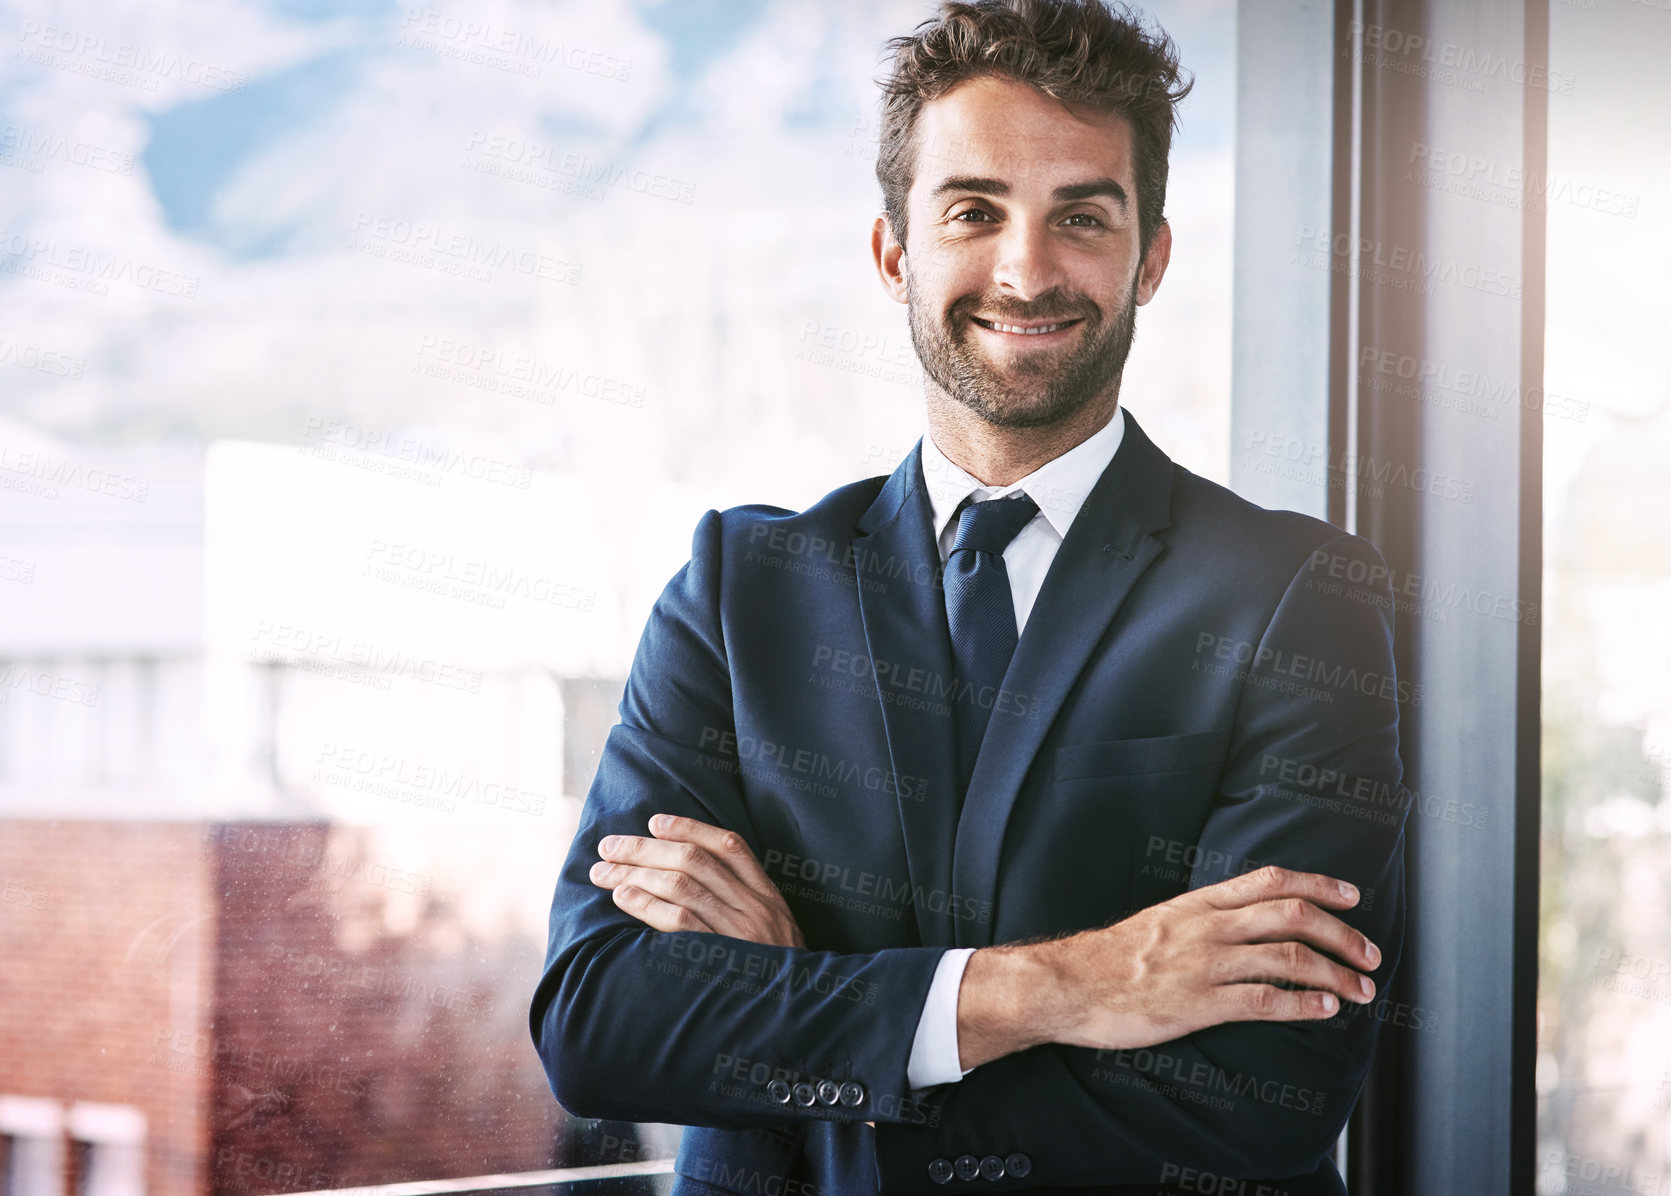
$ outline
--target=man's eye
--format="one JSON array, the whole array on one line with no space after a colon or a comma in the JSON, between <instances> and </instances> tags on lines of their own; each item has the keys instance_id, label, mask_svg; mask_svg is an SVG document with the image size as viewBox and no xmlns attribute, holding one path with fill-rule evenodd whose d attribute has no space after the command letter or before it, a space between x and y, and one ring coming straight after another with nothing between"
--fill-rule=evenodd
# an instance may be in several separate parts
<instances>
[{"instance_id":1,"label":"man's eye","mask_svg":"<svg viewBox=\"0 0 1671 1196\"><path fill-rule=\"evenodd\" d=\"M980 221L965 221L963 217L974 216L978 216L984 220L989 216L984 210L978 209L967 209L953 216L954 222L961 222L974 223Z\"/></svg>"},{"instance_id":2,"label":"man's eye","mask_svg":"<svg viewBox=\"0 0 1671 1196\"><path fill-rule=\"evenodd\" d=\"M1102 221L1089 213L1075 213L1066 218L1068 220L1083 220L1090 223L1079 225L1076 227L1102 227Z\"/></svg>"}]
</instances>

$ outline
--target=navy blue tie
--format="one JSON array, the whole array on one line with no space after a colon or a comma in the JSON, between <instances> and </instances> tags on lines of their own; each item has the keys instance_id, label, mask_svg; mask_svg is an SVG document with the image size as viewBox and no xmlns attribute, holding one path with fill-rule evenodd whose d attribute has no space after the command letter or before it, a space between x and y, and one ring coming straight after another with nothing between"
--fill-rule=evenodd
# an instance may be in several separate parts
<instances>
[{"instance_id":1,"label":"navy blue tie","mask_svg":"<svg viewBox=\"0 0 1671 1196\"><path fill-rule=\"evenodd\" d=\"M1033 500L1021 491L1013 495L981 502L966 501L960 508L957 532L942 574L954 666L953 728L960 804L967 791L977 756L1003 679L1019 639L1012 593L1001 553L1039 510Z\"/></svg>"}]
</instances>

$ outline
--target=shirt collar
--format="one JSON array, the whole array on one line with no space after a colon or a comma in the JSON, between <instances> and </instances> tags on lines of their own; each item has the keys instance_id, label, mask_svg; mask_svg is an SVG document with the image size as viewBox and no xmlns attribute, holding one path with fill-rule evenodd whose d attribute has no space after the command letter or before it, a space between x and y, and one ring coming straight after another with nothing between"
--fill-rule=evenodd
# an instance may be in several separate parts
<instances>
[{"instance_id":1,"label":"shirt collar","mask_svg":"<svg viewBox=\"0 0 1671 1196\"><path fill-rule=\"evenodd\" d=\"M1103 427L1076 446L1040 466L1029 475L1005 487L987 487L944 455L928 431L922 438L921 465L931 505L936 539L941 538L962 501L973 493L978 502L1024 490L1063 540L1089 493L1115 455L1123 437L1124 417L1123 406L1117 406L1114 416Z\"/></svg>"}]
</instances>

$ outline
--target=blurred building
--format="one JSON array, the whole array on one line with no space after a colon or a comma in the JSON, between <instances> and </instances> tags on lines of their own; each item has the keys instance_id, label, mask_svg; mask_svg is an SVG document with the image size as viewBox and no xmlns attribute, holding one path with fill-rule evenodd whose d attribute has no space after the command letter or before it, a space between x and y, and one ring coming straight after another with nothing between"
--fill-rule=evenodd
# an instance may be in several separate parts
<instances>
[{"instance_id":1,"label":"blurred building","mask_svg":"<svg viewBox=\"0 0 1671 1196\"><path fill-rule=\"evenodd\" d=\"M586 577L586 606L611 612L604 630L575 602L518 605L518 592L559 570L510 560L511 592L496 605L362 576L328 551L333 533L359 554L370 539L406 537L398 521L412 485L365 468L376 454L323 460L302 445L94 452L0 420L0 777L0 1009L0 1170L7 1196L181 1196L276 1193L666 1157L679 1132L569 1121L553 1100L527 1035L526 1008L541 967L550 890L620 696L620 676L649 602L676 565L659 562L626 585L602 555L567 549L565 578ZM509 541L542 539L538 503L502 528ZM471 515L471 488L445 497ZM686 543L694 513L660 556ZM540 657L538 640L574 647Z\"/></svg>"},{"instance_id":2,"label":"blurred building","mask_svg":"<svg viewBox=\"0 0 1671 1196\"><path fill-rule=\"evenodd\" d=\"M367 858L355 834L323 825L11 820L0 830L0 868L9 902L28 908L0 921L0 948L8 962L0 981L8 1016L0 1037L0 1125L9 1140L8 1191L19 1196L264 1193L361 1185L399 1174L438 1177L536 1170L556 1162L561 1113L526 1057L526 992L506 979L526 970L503 950L436 951L449 922L445 899L423 891L426 878ZM364 932L362 923L379 921L384 890L427 898L423 919L412 933ZM343 945L358 930L360 947Z\"/></svg>"}]
</instances>

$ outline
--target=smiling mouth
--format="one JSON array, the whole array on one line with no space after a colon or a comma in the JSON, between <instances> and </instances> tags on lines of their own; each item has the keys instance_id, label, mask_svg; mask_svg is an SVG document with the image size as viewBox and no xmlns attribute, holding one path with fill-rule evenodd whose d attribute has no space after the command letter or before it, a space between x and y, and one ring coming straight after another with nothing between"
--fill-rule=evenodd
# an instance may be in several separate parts
<instances>
[{"instance_id":1,"label":"smiling mouth","mask_svg":"<svg viewBox=\"0 0 1671 1196\"><path fill-rule=\"evenodd\" d=\"M971 321L989 330L1015 335L1030 336L1043 335L1063 330L1081 322L1079 318L1063 321L1026 325L984 319L971 316Z\"/></svg>"}]
</instances>

